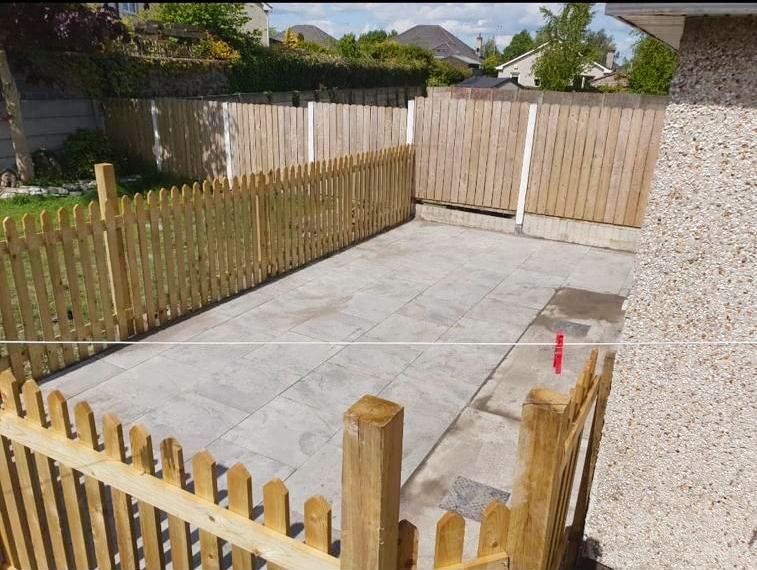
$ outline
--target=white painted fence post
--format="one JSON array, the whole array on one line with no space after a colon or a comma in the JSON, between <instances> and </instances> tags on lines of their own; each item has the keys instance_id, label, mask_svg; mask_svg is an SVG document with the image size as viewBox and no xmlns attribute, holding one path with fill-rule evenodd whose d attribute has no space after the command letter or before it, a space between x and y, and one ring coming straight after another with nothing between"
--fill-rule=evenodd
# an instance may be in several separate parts
<instances>
[{"instance_id":1,"label":"white painted fence post","mask_svg":"<svg viewBox=\"0 0 757 570\"><path fill-rule=\"evenodd\" d=\"M315 101L309 101L307 108L307 140L308 162L315 162Z\"/></svg>"},{"instance_id":2,"label":"white painted fence post","mask_svg":"<svg viewBox=\"0 0 757 570\"><path fill-rule=\"evenodd\" d=\"M537 111L537 104L532 102L529 106L527 129L524 146L524 150L519 189L515 221L516 223L516 231L521 232L523 223L528 182L534 137L535 126Z\"/></svg>"},{"instance_id":3,"label":"white painted fence post","mask_svg":"<svg viewBox=\"0 0 757 570\"><path fill-rule=\"evenodd\" d=\"M224 133L225 153L226 163L226 168L227 178L230 184L233 176L233 172L231 148L231 141L230 124L228 103L223 101L222 106Z\"/></svg>"},{"instance_id":4,"label":"white painted fence post","mask_svg":"<svg viewBox=\"0 0 757 570\"><path fill-rule=\"evenodd\" d=\"M408 104L406 139L406 144L413 144L414 135L415 107L415 100L409 100L407 104Z\"/></svg>"},{"instance_id":5,"label":"white painted fence post","mask_svg":"<svg viewBox=\"0 0 757 570\"><path fill-rule=\"evenodd\" d=\"M151 108L151 114L154 140L153 151L157 169L162 171L162 148L160 139L160 135L158 123L158 111L155 100L153 98L150 102Z\"/></svg>"}]
</instances>

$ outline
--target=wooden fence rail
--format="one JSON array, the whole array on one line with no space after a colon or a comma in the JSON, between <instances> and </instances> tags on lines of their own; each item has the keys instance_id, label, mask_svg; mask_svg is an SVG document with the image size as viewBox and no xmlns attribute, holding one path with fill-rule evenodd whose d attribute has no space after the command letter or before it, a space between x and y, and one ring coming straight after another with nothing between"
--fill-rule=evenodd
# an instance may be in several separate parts
<instances>
[{"instance_id":1,"label":"wooden fence rail","mask_svg":"<svg viewBox=\"0 0 757 570\"><path fill-rule=\"evenodd\" d=\"M31 216L24 217L22 234L12 219L4 219L6 241L0 242L0 317L3 340L49 341L45 344L4 344L6 353L0 355L19 378L30 374L35 379L101 351L103 341L125 339L152 329L359 241L410 218L414 151L406 146L286 168L239 178L209 180L189 186L117 199L112 165L97 165L101 212L94 202L87 208L75 207L72 221L66 209L57 211L57 225L48 211L40 215L41 231ZM82 342L78 344L58 343L74 339Z\"/></svg>"},{"instance_id":2,"label":"wooden fence rail","mask_svg":"<svg viewBox=\"0 0 757 570\"><path fill-rule=\"evenodd\" d=\"M109 414L102 419L102 434L89 404L79 401L72 413L63 395L56 390L48 396L47 410L38 385L31 379L22 384L8 370L0 374L0 478L1 494L0 541L4 561L16 569L77 568L163 569L169 557L175 569L228 567L222 560L224 542L231 547L231 566L236 570L255 568L257 556L266 560L269 568L288 570L384 570L417 569L419 530L407 520L399 520L404 409L398 404L366 395L345 412L343 433L341 546L339 559L333 555L332 511L325 497L312 497L304 503L304 542L291 537L289 494L285 484L277 478L263 485L263 523L253 519L252 476L245 466L236 463L225 472L229 501L219 505L217 462L205 449L191 459L192 490L188 489L181 444L174 438L163 439L156 452L150 433L138 423L126 431L117 417ZM556 570L562 562L570 528L582 528L612 368L612 355L607 356L602 376L593 375L598 353L594 352L569 397L535 388L524 406L511 508L494 500L483 512L475 559L463 561L465 520L452 511L443 515L436 526L434 568L448 570L478 569ZM579 454L581 435L592 408L596 409L573 522L566 530L565 523ZM199 561L193 558L192 530L199 530ZM160 521L164 513L168 520L168 536L162 534ZM137 524L143 549L137 550Z\"/></svg>"}]
</instances>

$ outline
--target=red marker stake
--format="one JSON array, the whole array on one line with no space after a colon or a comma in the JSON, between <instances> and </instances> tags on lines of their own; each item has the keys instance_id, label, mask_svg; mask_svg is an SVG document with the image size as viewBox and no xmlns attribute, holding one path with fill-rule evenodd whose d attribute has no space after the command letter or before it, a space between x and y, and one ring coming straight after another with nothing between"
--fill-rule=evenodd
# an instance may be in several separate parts
<instances>
[{"instance_id":1,"label":"red marker stake","mask_svg":"<svg viewBox=\"0 0 757 570\"><path fill-rule=\"evenodd\" d=\"M556 341L553 362L553 367L556 374L560 375L562 368L562 363L564 351L564 336L565 336L563 331L558 331L556 335Z\"/></svg>"}]
</instances>

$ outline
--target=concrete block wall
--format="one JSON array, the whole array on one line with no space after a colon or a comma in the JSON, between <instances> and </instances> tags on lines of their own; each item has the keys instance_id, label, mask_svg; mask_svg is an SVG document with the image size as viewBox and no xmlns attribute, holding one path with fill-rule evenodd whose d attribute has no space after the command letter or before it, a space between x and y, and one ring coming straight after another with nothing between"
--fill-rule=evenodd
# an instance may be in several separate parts
<instances>
[{"instance_id":1,"label":"concrete block wall","mask_svg":"<svg viewBox=\"0 0 757 570\"><path fill-rule=\"evenodd\" d=\"M757 568L757 348L753 343L728 345L624 346L618 354L586 529L590 557L613 569L714 569ZM754 184L757 177L757 50L755 17L687 17L680 48L680 65L671 93L654 180L636 260L635 281L629 299L624 332L625 341L755 341L757 337L757 193Z\"/></svg>"},{"instance_id":2,"label":"concrete block wall","mask_svg":"<svg viewBox=\"0 0 757 570\"><path fill-rule=\"evenodd\" d=\"M48 100L22 100L21 107L25 130L29 146L32 151L43 147L53 150L59 149L67 136L79 129L102 129L102 115L99 102L89 99L50 99ZM15 168L15 156L10 137L10 133L7 122L0 122L0 170L10 167Z\"/></svg>"}]
</instances>

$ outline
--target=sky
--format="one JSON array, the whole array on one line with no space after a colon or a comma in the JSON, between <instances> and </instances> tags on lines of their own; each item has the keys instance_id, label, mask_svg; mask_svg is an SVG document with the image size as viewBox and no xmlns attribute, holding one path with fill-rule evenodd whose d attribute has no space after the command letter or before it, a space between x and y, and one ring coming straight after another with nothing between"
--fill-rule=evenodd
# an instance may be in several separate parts
<instances>
[{"instance_id":1,"label":"sky","mask_svg":"<svg viewBox=\"0 0 757 570\"><path fill-rule=\"evenodd\" d=\"M480 33L485 38L494 37L499 47L503 48L508 45L513 35L523 29L534 32L542 25L542 17L538 8L543 5L555 11L561 4L553 3L295 3L271 3L270 25L280 31L294 24L314 24L337 38L350 32L357 35L372 29L396 30L402 32L417 24L439 24L474 48L475 38ZM620 58L630 58L633 41L630 32L632 28L604 14L604 4L595 4L593 21L590 27L594 30L604 28L607 33L614 37Z\"/></svg>"}]
</instances>

